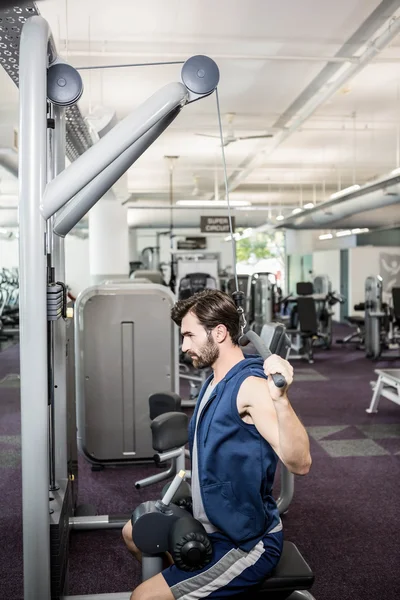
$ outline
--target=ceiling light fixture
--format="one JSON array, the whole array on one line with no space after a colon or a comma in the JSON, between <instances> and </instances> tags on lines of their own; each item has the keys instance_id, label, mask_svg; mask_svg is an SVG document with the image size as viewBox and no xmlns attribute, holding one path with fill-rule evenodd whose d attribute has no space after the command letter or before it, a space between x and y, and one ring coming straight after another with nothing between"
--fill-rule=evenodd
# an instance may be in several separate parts
<instances>
[{"instance_id":1,"label":"ceiling light fixture","mask_svg":"<svg viewBox=\"0 0 400 600\"><path fill-rule=\"evenodd\" d=\"M353 234L357 234L369 232L369 228L355 228L351 230L352 235Z\"/></svg>"},{"instance_id":2,"label":"ceiling light fixture","mask_svg":"<svg viewBox=\"0 0 400 600\"><path fill-rule=\"evenodd\" d=\"M351 192L359 190L361 186L357 184L355 184L351 186L343 189L331 195L330 195L329 199L333 200L334 199L341 198L339 197L345 196Z\"/></svg>"},{"instance_id":3,"label":"ceiling light fixture","mask_svg":"<svg viewBox=\"0 0 400 600\"><path fill-rule=\"evenodd\" d=\"M199 207L218 208L227 207L228 205L226 201L208 200L178 200L176 203L177 206L192 207ZM251 206L250 202L242 200L231 200L230 205L234 207L244 207Z\"/></svg>"},{"instance_id":4,"label":"ceiling light fixture","mask_svg":"<svg viewBox=\"0 0 400 600\"><path fill-rule=\"evenodd\" d=\"M310 202L311 203L308 203L304 205L304 209L310 209L314 208L314 203Z\"/></svg>"}]
</instances>

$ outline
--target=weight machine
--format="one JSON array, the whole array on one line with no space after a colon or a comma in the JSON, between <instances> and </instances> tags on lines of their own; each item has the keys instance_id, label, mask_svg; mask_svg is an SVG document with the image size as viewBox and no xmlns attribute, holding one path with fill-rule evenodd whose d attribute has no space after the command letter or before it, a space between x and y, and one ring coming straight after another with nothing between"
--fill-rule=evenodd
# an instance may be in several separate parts
<instances>
[{"instance_id":1,"label":"weight machine","mask_svg":"<svg viewBox=\"0 0 400 600\"><path fill-rule=\"evenodd\" d=\"M382 356L383 350L398 350L400 346L399 321L399 295L398 288L393 288L392 293L392 298L393 306L383 302L383 293L382 278L379 276L368 276L365 282L365 303L357 306L364 308L365 336L365 350L367 358L377 359ZM385 356L385 358L390 358L390 356Z\"/></svg>"},{"instance_id":2,"label":"weight machine","mask_svg":"<svg viewBox=\"0 0 400 600\"><path fill-rule=\"evenodd\" d=\"M108 519L77 517L71 518L72 505L71 496L72 480L67 468L66 340L66 295L63 239L71 229L170 124L185 105L209 95L216 89L219 77L218 67L211 59L201 56L192 57L182 66L182 83L172 83L162 88L81 155L65 171L66 129L69 145L75 132L73 120L66 121L66 107L75 105L82 93L82 83L78 72L58 57L48 24L31 4L27 15L24 7L13 7L28 16L22 27L19 56L20 118L20 319L23 519L24 567L24 600L48 600L62 596L66 566L69 528L113 527ZM50 524L56 529L60 557L56 559L51 551ZM53 514L49 517L49 472ZM77 133L77 147L84 147ZM50 423L50 436L45 435Z\"/></svg>"}]
</instances>

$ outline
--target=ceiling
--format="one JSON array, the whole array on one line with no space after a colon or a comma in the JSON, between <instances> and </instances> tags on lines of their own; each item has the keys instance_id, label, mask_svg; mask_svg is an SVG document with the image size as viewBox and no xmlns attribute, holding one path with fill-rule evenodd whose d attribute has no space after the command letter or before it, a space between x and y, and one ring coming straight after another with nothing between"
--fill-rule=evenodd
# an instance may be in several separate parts
<instances>
[{"instance_id":1,"label":"ceiling","mask_svg":"<svg viewBox=\"0 0 400 600\"><path fill-rule=\"evenodd\" d=\"M396 35L372 60L335 90L335 79L355 64L381 33L398 22L390 20L400 6L400 0L305 0L301 2L268 0L149 0L143 3L121 0L44 0L38 3L39 12L48 20L60 55L75 67L166 61L183 61L195 54L207 54L217 62L220 70L219 94L224 132L228 133L228 113L235 113L232 125L235 136L273 134L272 138L237 141L224 147L232 199L251 202L250 210L236 211L238 226L261 225L279 215L289 216L294 208L310 202L318 204L338 190L356 183L360 184L400 166L400 38ZM195 134L219 134L215 94L185 107L166 132L146 152L129 171L118 187L118 199L130 197L128 215L130 226L168 227L170 214L167 210L131 209L135 206L168 205L170 196L168 162L164 156L180 156L174 163L173 184L174 200L222 199L224 178L219 140ZM180 80L181 65L80 70L85 90L79 104L82 114L87 117L111 108L121 120L157 90L171 81ZM5 72L0 68L0 149L13 146L14 128L18 128L18 90ZM16 222L17 181L0 166L0 224ZM199 223L199 214L209 214L209 209L176 209L173 217L180 226L194 226ZM357 228L372 220L364 215L360 223L354 218ZM390 220L384 209L378 209L383 221Z\"/></svg>"}]
</instances>

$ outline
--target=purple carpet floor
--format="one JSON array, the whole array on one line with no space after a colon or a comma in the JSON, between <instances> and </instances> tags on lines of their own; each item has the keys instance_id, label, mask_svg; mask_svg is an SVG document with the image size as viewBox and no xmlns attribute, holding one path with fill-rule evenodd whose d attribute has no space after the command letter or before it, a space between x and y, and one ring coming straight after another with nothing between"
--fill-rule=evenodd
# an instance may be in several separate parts
<instances>
[{"instance_id":1,"label":"purple carpet floor","mask_svg":"<svg viewBox=\"0 0 400 600\"><path fill-rule=\"evenodd\" d=\"M295 381L290 392L292 404L309 431L313 462L311 471L306 477L296 477L294 500L283 519L286 538L296 543L315 573L316 581L312 592L317 600L398 600L400 596L400 407L383 398L378 413L371 416L365 412L371 398L370 381L376 379L374 368L400 368L400 361L371 362L352 346L336 346L330 351L316 350L314 365L294 360ZM23 600L20 448L20 416L18 380L9 376L0 386L0 600ZM130 590L140 582L140 570L128 553L118 531L98 531L94 532L73 532L71 536L69 582L69 594L116 592ZM134 486L135 480L157 471L153 466L139 466L93 472L84 460L79 461L79 501L96 504L99 514L129 512L143 500L157 498L163 483L137 491ZM0 353L0 381L10 374L17 374L19 367L18 348L14 346ZM336 331L343 336L343 327ZM277 480L276 495L280 491Z\"/></svg>"}]
</instances>

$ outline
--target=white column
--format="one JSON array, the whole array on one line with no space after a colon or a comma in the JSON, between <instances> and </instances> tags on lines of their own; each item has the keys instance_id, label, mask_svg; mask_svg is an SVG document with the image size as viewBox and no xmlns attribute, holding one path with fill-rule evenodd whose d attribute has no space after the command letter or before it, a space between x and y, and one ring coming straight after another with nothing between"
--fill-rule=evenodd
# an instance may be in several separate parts
<instances>
[{"instance_id":1,"label":"white column","mask_svg":"<svg viewBox=\"0 0 400 600\"><path fill-rule=\"evenodd\" d=\"M129 260L131 261L135 261L139 260L138 258L137 237L137 230L130 227L129 232Z\"/></svg>"},{"instance_id":2,"label":"white column","mask_svg":"<svg viewBox=\"0 0 400 600\"><path fill-rule=\"evenodd\" d=\"M108 279L129 278L129 235L127 219L127 208L118 201L113 192L109 191L89 212L89 256L91 283L96 284Z\"/></svg>"}]
</instances>

